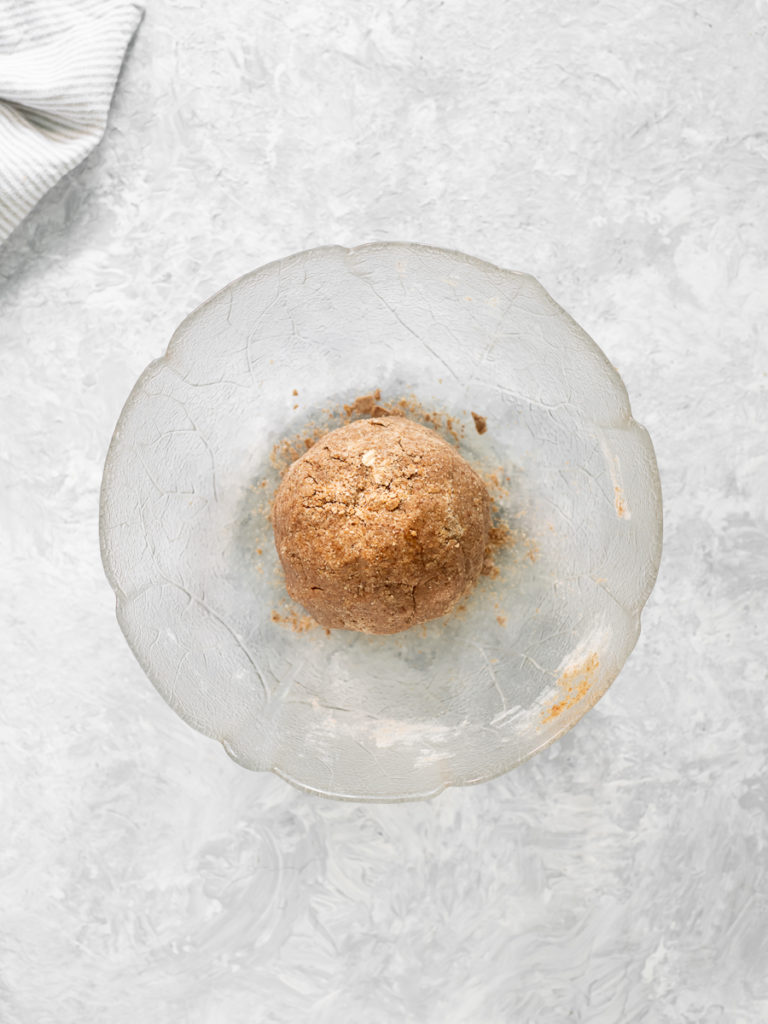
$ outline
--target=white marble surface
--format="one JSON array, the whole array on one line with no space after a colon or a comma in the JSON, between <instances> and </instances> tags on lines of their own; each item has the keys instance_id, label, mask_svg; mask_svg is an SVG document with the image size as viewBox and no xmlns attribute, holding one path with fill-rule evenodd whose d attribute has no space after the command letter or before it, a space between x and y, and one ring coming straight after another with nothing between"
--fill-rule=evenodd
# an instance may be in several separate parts
<instances>
[{"instance_id":1,"label":"white marble surface","mask_svg":"<svg viewBox=\"0 0 768 1024\"><path fill-rule=\"evenodd\" d=\"M768 1017L768 838L766 640L768 473L768 231L768 10L764 1L563 5L262 0L207 4L154 0L131 50L103 145L44 200L0 252L0 413L3 697L0 719L0 1019L5 1024L220 1024L316 1022L763 1024ZM348 805L312 798L271 777L247 773L173 715L146 681L120 635L97 549L97 504L102 464L113 425L134 380L188 310L228 280L269 260L316 244L409 239L458 249L534 274L596 339L625 377L636 417L652 431L665 490L666 552L637 649L608 695L560 743L504 778L413 805Z\"/></svg>"}]
</instances>

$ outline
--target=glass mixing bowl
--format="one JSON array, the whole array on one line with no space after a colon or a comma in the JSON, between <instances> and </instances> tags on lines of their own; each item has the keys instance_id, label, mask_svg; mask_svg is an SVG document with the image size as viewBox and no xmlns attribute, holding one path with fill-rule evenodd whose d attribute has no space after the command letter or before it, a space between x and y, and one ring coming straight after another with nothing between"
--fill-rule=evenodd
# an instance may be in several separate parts
<instances>
[{"instance_id":1,"label":"glass mixing bowl","mask_svg":"<svg viewBox=\"0 0 768 1024\"><path fill-rule=\"evenodd\" d=\"M231 758L251 770L269 770L311 792L346 799L399 800L432 796L447 786L481 782L509 770L568 730L607 690L637 642L642 608L652 588L661 554L662 512L657 466L649 436L632 417L623 382L597 346L533 279L455 252L410 244L376 243L355 248L322 247L272 263L231 283L189 315L174 334L164 357L150 364L135 386L121 414L107 457L101 495L100 533L104 567L117 596L117 619L138 661L165 701L194 728L220 741ZM381 637L315 627L285 593L267 514L287 442L338 425L337 410L380 388L382 403L406 400L416 416L434 409L464 456L488 481L510 541L497 555L497 575L484 576L459 610L424 626ZM473 412L487 421L483 434L474 428Z\"/></svg>"}]
</instances>

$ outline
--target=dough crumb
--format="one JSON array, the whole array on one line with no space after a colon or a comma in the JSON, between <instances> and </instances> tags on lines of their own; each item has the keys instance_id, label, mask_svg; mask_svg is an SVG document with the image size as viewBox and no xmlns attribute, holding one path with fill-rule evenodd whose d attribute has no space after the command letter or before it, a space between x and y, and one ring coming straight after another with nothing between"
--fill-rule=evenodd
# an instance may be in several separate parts
<instances>
[{"instance_id":1,"label":"dough crumb","mask_svg":"<svg viewBox=\"0 0 768 1024\"><path fill-rule=\"evenodd\" d=\"M471 415L473 419L477 433L481 435L487 432L487 422L486 418L472 411Z\"/></svg>"},{"instance_id":2,"label":"dough crumb","mask_svg":"<svg viewBox=\"0 0 768 1024\"><path fill-rule=\"evenodd\" d=\"M302 616L297 613L294 609L290 609L287 613L282 613L274 609L271 616L272 622L290 628L293 632L300 633L306 632L317 627L317 623L310 617L306 615Z\"/></svg>"},{"instance_id":3,"label":"dough crumb","mask_svg":"<svg viewBox=\"0 0 768 1024\"><path fill-rule=\"evenodd\" d=\"M381 396L380 388L371 393L371 394L360 396L354 400L351 404L345 404L344 409L347 417L376 417L398 415L403 415L395 410L380 404Z\"/></svg>"}]
</instances>

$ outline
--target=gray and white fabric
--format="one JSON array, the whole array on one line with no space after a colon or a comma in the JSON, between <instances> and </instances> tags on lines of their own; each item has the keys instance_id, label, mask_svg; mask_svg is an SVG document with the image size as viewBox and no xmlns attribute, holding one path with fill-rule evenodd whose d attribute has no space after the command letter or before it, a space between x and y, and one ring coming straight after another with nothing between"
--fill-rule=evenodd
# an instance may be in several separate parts
<instances>
[{"instance_id":1,"label":"gray and white fabric","mask_svg":"<svg viewBox=\"0 0 768 1024\"><path fill-rule=\"evenodd\" d=\"M143 15L141 5L125 0L0 0L0 244L44 195L64 175L73 169L91 152L104 134L109 107L126 49Z\"/></svg>"}]
</instances>

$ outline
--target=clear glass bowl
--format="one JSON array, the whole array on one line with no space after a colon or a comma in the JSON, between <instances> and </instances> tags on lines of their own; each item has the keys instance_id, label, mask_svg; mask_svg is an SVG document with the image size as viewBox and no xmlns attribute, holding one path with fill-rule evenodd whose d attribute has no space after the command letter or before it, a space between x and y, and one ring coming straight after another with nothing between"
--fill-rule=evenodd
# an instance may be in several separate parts
<instances>
[{"instance_id":1,"label":"clear glass bowl","mask_svg":"<svg viewBox=\"0 0 768 1024\"><path fill-rule=\"evenodd\" d=\"M642 608L652 588L660 559L662 524L660 486L652 444L645 430L632 419L624 384L598 347L529 275L504 270L460 253L411 244L377 243L354 248L320 247L265 266L227 286L188 316L172 337L166 354L143 372L121 414L106 460L101 497L100 532L104 567L117 596L117 619L138 661L162 696L192 727L221 742L230 756L248 769L273 771L295 785L326 796L364 800L401 800L432 796L447 786L485 781L514 767L569 729L606 691L637 642ZM462 454L494 484L498 516L508 524L514 542L499 554L497 577L483 577L461 611L392 637L311 628L286 596L266 514L278 477L274 455L283 440L332 423L329 413L379 387L383 402L406 397L451 416ZM474 430L472 411L486 418L487 432Z\"/></svg>"}]
</instances>

